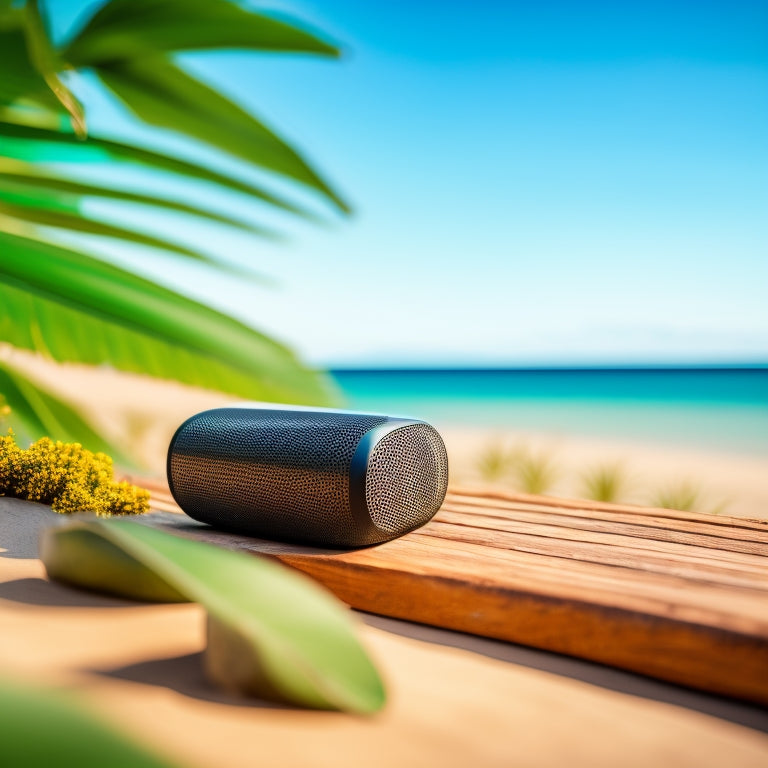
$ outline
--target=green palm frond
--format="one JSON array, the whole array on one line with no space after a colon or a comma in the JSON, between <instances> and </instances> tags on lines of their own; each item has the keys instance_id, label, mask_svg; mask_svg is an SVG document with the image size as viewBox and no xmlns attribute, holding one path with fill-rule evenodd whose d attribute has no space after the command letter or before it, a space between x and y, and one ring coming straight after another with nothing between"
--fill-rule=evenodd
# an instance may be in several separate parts
<instances>
[{"instance_id":1,"label":"green palm frond","mask_svg":"<svg viewBox=\"0 0 768 768\"><path fill-rule=\"evenodd\" d=\"M48 126L32 125L29 121L40 116L39 112L20 113L0 108L0 136L2 140L2 156L37 164L52 163L71 165L75 167L104 162L142 169L150 173L171 174L192 182L206 182L225 190L241 193L247 197L283 211L307 218L314 216L300 206L256 185L206 166L156 152L146 148L92 136L83 141L78 139L72 132L53 130Z\"/></svg>"},{"instance_id":2,"label":"green palm frond","mask_svg":"<svg viewBox=\"0 0 768 768\"><path fill-rule=\"evenodd\" d=\"M147 55L180 51L231 48L278 52L303 53L336 57L340 54L337 47L315 34L300 27L242 7L227 0L112 0L97 11L64 50L64 57L75 66L92 66L106 62L136 58Z\"/></svg>"},{"instance_id":3,"label":"green palm frond","mask_svg":"<svg viewBox=\"0 0 768 768\"><path fill-rule=\"evenodd\" d=\"M140 372L263 400L329 403L337 396L326 377L304 366L287 348L233 318L99 258L91 236L110 238L126 246L158 249L171 258L196 260L213 269L233 269L227 255L179 242L170 225L160 232L118 223L84 205L89 200L110 200L113 206L139 207L154 214L187 216L213 227L231 228L252 237L274 238L277 233L257 220L260 208L316 221L314 212L248 179L248 170L268 173L318 197L339 212L349 211L343 199L293 146L236 101L190 75L174 57L180 51L234 49L339 56L335 45L299 25L250 10L228 0L108 0L60 47L51 42L42 0L0 4L0 304L0 340L14 347L42 352L58 361L111 365L121 370ZM72 88L81 71L90 71L141 123L180 135L239 162L244 174L220 170L213 161L199 162L136 144L86 134L84 112ZM15 420L32 438L43 434L95 444L101 439L78 413L4 364L0 390L12 408ZM255 205L256 216L231 216L199 204L157 195L155 180L176 178L204 191L206 186L243 196ZM125 188L119 171L96 183L79 172L86 166L105 163L144 174L144 188ZM88 244L88 252L80 252L72 240ZM67 248L54 242L66 233Z\"/></svg>"},{"instance_id":4,"label":"green palm frond","mask_svg":"<svg viewBox=\"0 0 768 768\"><path fill-rule=\"evenodd\" d=\"M90 449L96 451L110 451L115 459L122 464L131 463L131 459L115 446L111 445L101 436L78 410L37 383L6 361L0 359L0 390L3 394L5 403L10 407L14 429L18 436L20 443L28 443L43 434L52 434L62 441L87 443Z\"/></svg>"},{"instance_id":5,"label":"green palm frond","mask_svg":"<svg viewBox=\"0 0 768 768\"><path fill-rule=\"evenodd\" d=\"M0 318L3 339L18 348L41 351L60 361L97 363L106 362L122 370L149 372L164 378L172 378L246 396L271 395L263 399L283 398L292 402L325 402L333 395L324 378L302 366L288 349L231 317L137 275L87 255L49 244L7 233L0 233L0 295L7 310ZM189 365L202 369L193 375ZM181 366L184 356L190 363ZM221 376L226 369L231 375Z\"/></svg>"},{"instance_id":6,"label":"green palm frond","mask_svg":"<svg viewBox=\"0 0 768 768\"><path fill-rule=\"evenodd\" d=\"M42 193L57 193L61 198L68 199L73 205L77 205L87 198L94 198L141 204L153 208L183 213L233 227L249 233L273 238L277 235L271 229L195 205L169 199L152 194L145 194L67 178L49 171L36 165L0 158L0 196L4 194L22 194L26 191L38 191Z\"/></svg>"}]
</instances>

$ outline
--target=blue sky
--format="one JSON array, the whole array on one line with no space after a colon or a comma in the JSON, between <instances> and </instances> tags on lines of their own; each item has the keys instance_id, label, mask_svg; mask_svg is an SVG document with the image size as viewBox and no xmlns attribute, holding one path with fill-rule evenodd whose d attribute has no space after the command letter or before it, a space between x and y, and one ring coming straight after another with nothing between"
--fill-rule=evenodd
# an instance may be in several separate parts
<instances>
[{"instance_id":1,"label":"blue sky","mask_svg":"<svg viewBox=\"0 0 768 768\"><path fill-rule=\"evenodd\" d=\"M260 5L307 21L344 45L342 61L235 53L184 55L188 67L259 114L301 146L353 204L355 216L320 227L282 220L291 241L273 245L218 231L180 227L180 236L267 273L278 285L269 289L229 276L216 276L148 254L106 250L184 291L203 298L290 343L310 361L325 365L483 365L767 361L768 347L768 2L383 2L300 0ZM142 138L123 110L86 80L79 85L96 131ZM72 1L53 8L58 30L64 29L88 3ZM163 144L182 152L190 148L167 136ZM236 208L244 202L220 198L211 204Z\"/></svg>"}]
</instances>

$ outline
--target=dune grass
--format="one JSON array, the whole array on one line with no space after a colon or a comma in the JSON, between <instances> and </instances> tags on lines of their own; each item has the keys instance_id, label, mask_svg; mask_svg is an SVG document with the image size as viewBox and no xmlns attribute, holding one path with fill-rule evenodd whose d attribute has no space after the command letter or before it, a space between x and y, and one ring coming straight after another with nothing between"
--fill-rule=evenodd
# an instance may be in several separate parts
<instances>
[{"instance_id":1,"label":"dune grass","mask_svg":"<svg viewBox=\"0 0 768 768\"><path fill-rule=\"evenodd\" d=\"M585 473L582 478L582 491L584 498L605 502L617 502L626 490L627 482L626 472L621 464L602 464Z\"/></svg>"},{"instance_id":2,"label":"dune grass","mask_svg":"<svg viewBox=\"0 0 768 768\"><path fill-rule=\"evenodd\" d=\"M673 485L668 486L657 491L652 495L649 501L651 506L684 511L695 511L700 503L700 491L695 485L688 481L684 481Z\"/></svg>"},{"instance_id":3,"label":"dune grass","mask_svg":"<svg viewBox=\"0 0 768 768\"><path fill-rule=\"evenodd\" d=\"M482 480L488 482L498 482L508 478L512 470L517 453L514 449L509 449L499 442L495 442L488 445L481 453L477 461L475 466Z\"/></svg>"},{"instance_id":4,"label":"dune grass","mask_svg":"<svg viewBox=\"0 0 768 768\"><path fill-rule=\"evenodd\" d=\"M660 508L709 514L722 514L728 506L727 500L716 504L708 503L707 495L699 485L689 480L673 482L654 490L649 489L644 493L630 477L628 470L621 462L606 462L589 467L579 475L574 486L576 497L610 503L626 502ZM477 473L484 482L505 485L522 492L537 495L547 495L560 481L564 471L553 459L552 454L542 450L533 450L524 445L508 446L499 439L485 447L479 455L474 466Z\"/></svg>"},{"instance_id":5,"label":"dune grass","mask_svg":"<svg viewBox=\"0 0 768 768\"><path fill-rule=\"evenodd\" d=\"M728 506L728 501L723 501L713 506L707 505L704 500L704 495L700 487L688 480L664 487L651 496L649 502L650 506L674 510L696 512L708 514L722 514Z\"/></svg>"},{"instance_id":6,"label":"dune grass","mask_svg":"<svg viewBox=\"0 0 768 768\"><path fill-rule=\"evenodd\" d=\"M558 477L559 473L550 456L544 453L534 453L526 449L519 452L515 466L515 475L516 485L524 492L534 494L545 494L554 484Z\"/></svg>"}]
</instances>

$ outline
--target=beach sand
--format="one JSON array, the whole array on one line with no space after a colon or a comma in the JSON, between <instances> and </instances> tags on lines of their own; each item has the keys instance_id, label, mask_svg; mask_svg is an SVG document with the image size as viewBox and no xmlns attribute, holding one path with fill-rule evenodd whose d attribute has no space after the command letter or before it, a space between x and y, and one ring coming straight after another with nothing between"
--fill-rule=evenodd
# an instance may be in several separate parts
<instances>
[{"instance_id":1,"label":"beach sand","mask_svg":"<svg viewBox=\"0 0 768 768\"><path fill-rule=\"evenodd\" d=\"M594 438L578 435L559 435L437 425L445 439L449 455L451 483L464 485L489 484L476 469L480 455L491 446L502 446L507 449L524 448L533 456L545 457L553 467L554 481L547 494L575 498L583 497L584 475L603 465L620 465L627 482L617 501L651 506L656 495L663 490L688 484L697 490L697 511L768 519L768 463L765 457L706 451L660 444ZM56 365L29 354L13 351L13 363L76 405L101 429L115 441L134 451L143 461L138 474L164 476L167 446L174 431L185 419L199 411L236 402L235 398L205 390L104 368L95 369L78 365ZM523 490L512 477L495 481L511 490Z\"/></svg>"}]
</instances>

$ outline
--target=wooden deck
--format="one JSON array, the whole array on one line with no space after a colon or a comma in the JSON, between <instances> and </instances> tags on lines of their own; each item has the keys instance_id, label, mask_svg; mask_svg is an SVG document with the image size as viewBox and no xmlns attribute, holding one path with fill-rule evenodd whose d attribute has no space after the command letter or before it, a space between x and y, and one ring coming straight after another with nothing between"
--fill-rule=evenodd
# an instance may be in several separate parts
<instances>
[{"instance_id":1,"label":"wooden deck","mask_svg":"<svg viewBox=\"0 0 768 768\"><path fill-rule=\"evenodd\" d=\"M426 526L402 538L377 547L345 552L320 550L221 533L179 515L166 487L153 488L153 507L158 513L148 517L146 523L232 548L271 555L319 580L349 605L365 611L517 643L586 659L710 692L768 705L768 522L486 491L453 488L437 516Z\"/></svg>"}]
</instances>

